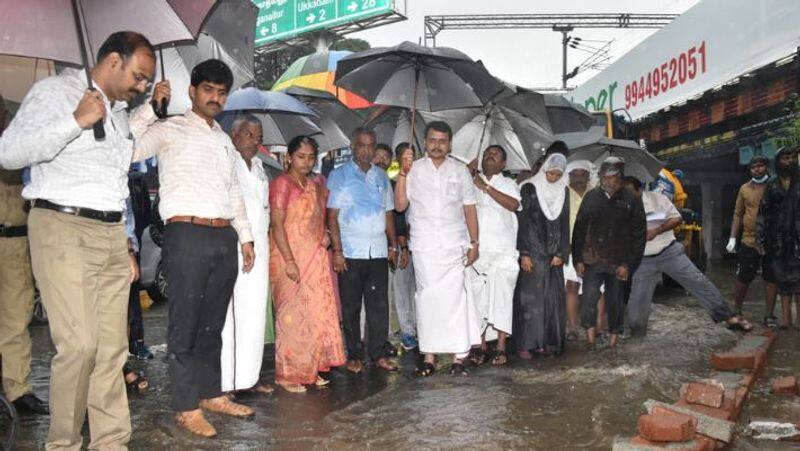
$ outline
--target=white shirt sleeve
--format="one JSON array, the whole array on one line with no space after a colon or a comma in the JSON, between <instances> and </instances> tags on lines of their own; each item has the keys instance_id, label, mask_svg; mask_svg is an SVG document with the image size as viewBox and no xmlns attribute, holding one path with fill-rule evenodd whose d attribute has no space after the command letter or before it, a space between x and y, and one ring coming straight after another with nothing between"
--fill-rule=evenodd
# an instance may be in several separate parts
<instances>
[{"instance_id":1,"label":"white shirt sleeve","mask_svg":"<svg viewBox=\"0 0 800 451\"><path fill-rule=\"evenodd\" d=\"M463 205L476 205L477 201L477 195L475 187L469 171L466 166L459 166L458 169L461 174L461 180L463 187Z\"/></svg>"},{"instance_id":2,"label":"white shirt sleeve","mask_svg":"<svg viewBox=\"0 0 800 451\"><path fill-rule=\"evenodd\" d=\"M72 104L65 93L65 87L59 85L58 78L48 78L34 85L25 97L16 115L0 138L0 166L9 169L18 169L54 159L69 143L79 137L82 131L72 114L78 104Z\"/></svg>"},{"instance_id":3,"label":"white shirt sleeve","mask_svg":"<svg viewBox=\"0 0 800 451\"><path fill-rule=\"evenodd\" d=\"M653 204L653 211L657 212L661 212L665 214L667 219L682 217L680 213L669 198L661 193L653 192L649 192L650 198Z\"/></svg>"}]
</instances>

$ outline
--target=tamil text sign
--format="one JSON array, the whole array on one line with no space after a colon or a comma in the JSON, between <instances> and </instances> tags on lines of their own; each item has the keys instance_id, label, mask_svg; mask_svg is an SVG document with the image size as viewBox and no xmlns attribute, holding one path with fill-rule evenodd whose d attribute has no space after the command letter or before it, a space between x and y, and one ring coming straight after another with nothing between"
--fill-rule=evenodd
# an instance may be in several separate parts
<instances>
[{"instance_id":1,"label":"tamil text sign","mask_svg":"<svg viewBox=\"0 0 800 451\"><path fill-rule=\"evenodd\" d=\"M625 109L635 119L683 101L722 84L744 73L794 53L800 43L800 0L701 0L698 4L679 17L672 23L652 35L596 76L566 96L594 111Z\"/></svg>"},{"instance_id":2,"label":"tamil text sign","mask_svg":"<svg viewBox=\"0 0 800 451\"><path fill-rule=\"evenodd\" d=\"M289 38L305 32L327 28L357 20L393 11L393 0L253 0L259 10L255 33L255 45L259 46L275 41Z\"/></svg>"}]
</instances>

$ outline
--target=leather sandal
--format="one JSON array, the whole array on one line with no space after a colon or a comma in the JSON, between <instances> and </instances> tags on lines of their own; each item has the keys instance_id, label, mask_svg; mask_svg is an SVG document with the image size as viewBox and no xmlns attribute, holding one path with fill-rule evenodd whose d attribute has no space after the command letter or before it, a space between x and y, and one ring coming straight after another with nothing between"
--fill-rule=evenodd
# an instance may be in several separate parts
<instances>
[{"instance_id":1,"label":"leather sandal","mask_svg":"<svg viewBox=\"0 0 800 451\"><path fill-rule=\"evenodd\" d=\"M214 398L201 400L199 404L202 409L214 412L228 415L240 418L248 418L254 416L254 410L247 406L233 402L225 395Z\"/></svg>"},{"instance_id":2,"label":"leather sandal","mask_svg":"<svg viewBox=\"0 0 800 451\"><path fill-rule=\"evenodd\" d=\"M217 435L217 431L205 418L201 409L195 409L197 410L181 412L175 414L175 420L178 426L191 433L206 438L212 438Z\"/></svg>"},{"instance_id":3,"label":"leather sandal","mask_svg":"<svg viewBox=\"0 0 800 451\"><path fill-rule=\"evenodd\" d=\"M398 370L397 364L391 360L385 357L382 357L375 361L375 366L389 372L394 372Z\"/></svg>"}]
</instances>

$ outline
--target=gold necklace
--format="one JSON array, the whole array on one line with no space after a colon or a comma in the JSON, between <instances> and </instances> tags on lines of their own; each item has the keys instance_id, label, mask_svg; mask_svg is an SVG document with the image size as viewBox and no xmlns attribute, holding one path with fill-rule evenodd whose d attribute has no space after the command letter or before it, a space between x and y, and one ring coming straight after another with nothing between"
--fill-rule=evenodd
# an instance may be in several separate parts
<instances>
[{"instance_id":1,"label":"gold necklace","mask_svg":"<svg viewBox=\"0 0 800 451\"><path fill-rule=\"evenodd\" d=\"M289 175L296 181L296 183L302 187L300 188L306 189L307 185L307 183L305 185L296 177L295 176L291 171L288 171ZM307 179L306 181L307 182Z\"/></svg>"}]
</instances>

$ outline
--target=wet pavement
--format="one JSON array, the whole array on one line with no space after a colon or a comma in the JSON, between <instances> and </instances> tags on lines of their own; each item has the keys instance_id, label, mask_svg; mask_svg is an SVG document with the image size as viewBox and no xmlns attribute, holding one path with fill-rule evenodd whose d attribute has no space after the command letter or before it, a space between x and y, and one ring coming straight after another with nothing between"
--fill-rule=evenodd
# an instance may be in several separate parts
<instances>
[{"instance_id":1,"label":"wet pavement","mask_svg":"<svg viewBox=\"0 0 800 451\"><path fill-rule=\"evenodd\" d=\"M438 373L429 379L417 379L412 376L416 356L408 353L400 358L401 372L390 374L375 369L357 377L338 370L332 371L330 388L311 388L306 394L292 394L279 390L273 395L241 399L256 410L255 420L238 420L209 414L210 421L219 429L218 439L198 440L174 428L168 407L169 387L164 356L166 306L157 304L145 313L145 337L156 353L155 360L131 362L135 368L145 370L153 386L146 395L129 394L134 429L131 450L191 449L503 449L609 449L615 436L634 436L637 418L643 411L642 403L648 399L675 401L681 383L710 374L709 352L733 345L738 335L711 323L709 317L680 289L659 289L648 336L641 341L625 340L617 351L602 348L589 352L582 342L571 343L563 357L541 357L530 362L512 359L510 364L501 368L483 367L473 370L468 378L456 378L446 375L446 360L439 362ZM800 333L783 330L762 376L738 423L744 427L750 418L771 418L790 421L800 420L800 401L770 395L768 379L776 375L800 374ZM54 353L46 326L31 327L34 342L33 383L36 392L46 397L50 359ZM23 418L17 449L40 449L47 434L47 418ZM763 316L763 292L759 283L755 283L745 306L745 314L758 324ZM729 299L732 291L732 269L726 266L712 268L711 276ZM787 444L756 441L745 437L737 439L732 449L787 449ZM273 381L273 351L266 348L263 381Z\"/></svg>"}]
</instances>

